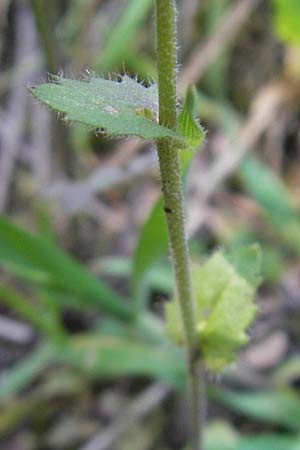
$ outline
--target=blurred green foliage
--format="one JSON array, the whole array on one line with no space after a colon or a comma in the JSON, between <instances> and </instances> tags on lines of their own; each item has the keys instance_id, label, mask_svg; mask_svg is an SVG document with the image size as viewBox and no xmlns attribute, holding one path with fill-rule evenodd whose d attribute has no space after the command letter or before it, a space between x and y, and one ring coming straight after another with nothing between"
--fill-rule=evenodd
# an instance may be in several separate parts
<instances>
[{"instance_id":1,"label":"blurred green foliage","mask_svg":"<svg viewBox=\"0 0 300 450\"><path fill-rule=\"evenodd\" d=\"M279 38L282 42L291 45L295 45L300 44L300 30L299 26L300 16L300 0L272 0L274 13L273 18L274 30Z\"/></svg>"},{"instance_id":2,"label":"blurred green foliage","mask_svg":"<svg viewBox=\"0 0 300 450\"><path fill-rule=\"evenodd\" d=\"M0 379L0 401L11 402L11 408L3 409L0 414L0 434L12 429L18 416L21 420L34 408L40 408L47 403L51 389L43 387L42 403L34 393L15 402L17 395L54 364L70 367L67 377L57 378L56 384L67 390L61 381L69 379L75 393L77 380L71 378L75 372L84 375L84 379L107 379L123 376L142 376L157 378L180 390L185 386L184 356L181 350L171 343L164 334L161 322L148 309L152 292L168 295L174 295L171 270L167 260L167 237L162 210L162 202L159 198L140 231L133 259L118 258L101 261L97 270L103 275L127 278L131 286L131 300L123 298L53 243L53 232L51 239L32 234L13 224L3 217L0 221L0 262L4 275L0 285L1 300L42 334L39 345L21 361L6 371ZM211 399L226 406L237 418L243 417L256 424L255 432L238 431L230 427L227 422L212 422L207 429L206 450L296 450L300 448L299 425L299 390L290 388L291 383L298 382L300 375L299 355L288 357L269 377L271 388L249 392L228 390L214 386L208 393ZM225 247L227 257L242 278L256 278L255 264L237 265L236 249L259 241L262 251L262 274L266 283L274 287L291 262L299 256L300 240L300 216L291 194L287 180L281 178L259 157L252 152L239 166L235 180L240 190L258 205L263 214L266 233L262 236L250 227L233 227L230 239L224 241L215 236L213 245ZM152 4L151 0L128 0L119 11L114 24L105 28L100 51L96 51L89 65L98 72L113 71L124 66L130 72L148 80L155 76L155 68L150 54L138 45L147 43L147 22ZM195 98L197 115L232 139L242 120L227 96L229 62L232 54L229 48L209 68L199 86L212 97L199 95ZM87 32L87 6L94 2L71 1L58 27L64 51L76 59L83 44L82 36ZM300 41L300 0L272 0L273 15L272 20L274 35L285 46L298 45ZM94 311L95 318L89 331L73 336L63 327L62 316L65 308ZM207 35L216 29L231 2L227 0L206 2L199 14ZM91 147L87 129L70 129L75 146L85 150ZM193 254L196 261L211 251L204 236L200 251ZM195 154L191 152L181 152L185 174ZM194 112L181 120L187 129L199 130L191 118ZM199 243L194 237L191 246L196 249ZM189 103L184 103L183 115L190 107ZM224 334L219 341L219 347L224 346ZM138 309L139 314L137 322L132 320ZM211 279L217 274L211 271Z\"/></svg>"}]
</instances>

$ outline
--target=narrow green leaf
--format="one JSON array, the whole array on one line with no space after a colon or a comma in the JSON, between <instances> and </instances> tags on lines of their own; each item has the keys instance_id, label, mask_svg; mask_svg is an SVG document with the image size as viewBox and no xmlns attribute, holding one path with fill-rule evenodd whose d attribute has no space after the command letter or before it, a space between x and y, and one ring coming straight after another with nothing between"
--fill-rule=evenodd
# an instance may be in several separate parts
<instances>
[{"instance_id":1,"label":"narrow green leaf","mask_svg":"<svg viewBox=\"0 0 300 450\"><path fill-rule=\"evenodd\" d=\"M295 217L295 210L291 202L290 196L282 181L263 163L252 157L248 156L242 163L240 169L240 175L243 183L247 189L255 198L259 203L269 214L275 223L282 224L286 221Z\"/></svg>"},{"instance_id":2,"label":"narrow green leaf","mask_svg":"<svg viewBox=\"0 0 300 450\"><path fill-rule=\"evenodd\" d=\"M123 56L123 60L126 62L126 66L127 70L131 73L139 73L139 79L143 80L150 79L155 79L156 75L156 69L155 64L153 60L149 54L141 54L139 48L130 47L125 49Z\"/></svg>"},{"instance_id":3,"label":"narrow green leaf","mask_svg":"<svg viewBox=\"0 0 300 450\"><path fill-rule=\"evenodd\" d=\"M6 398L16 394L22 389L23 389L36 378L38 374L42 371L53 358L55 354L55 352L52 347L47 344L42 344L37 348L21 362L4 371L0 378L0 399Z\"/></svg>"},{"instance_id":4,"label":"narrow green leaf","mask_svg":"<svg viewBox=\"0 0 300 450\"><path fill-rule=\"evenodd\" d=\"M57 247L51 242L39 236L35 236L27 232L13 224L3 217L0 217L0 264L18 275L27 270L27 276L31 271L36 274L36 281L40 282L42 281L51 288L62 294L68 295L80 300L81 306L94 307L101 307L104 311L122 318L128 318L130 314L129 308L118 295L92 276L78 263ZM35 281L33 276L30 281ZM79 304L74 301L74 305Z\"/></svg>"},{"instance_id":5,"label":"narrow green leaf","mask_svg":"<svg viewBox=\"0 0 300 450\"><path fill-rule=\"evenodd\" d=\"M95 63L96 68L104 72L110 69L124 60L124 49L127 49L137 31L145 19L152 5L152 0L128 0L122 11L121 15L118 19L116 23L111 26L105 40L104 46L101 50L99 57Z\"/></svg>"},{"instance_id":6,"label":"narrow green leaf","mask_svg":"<svg viewBox=\"0 0 300 450\"><path fill-rule=\"evenodd\" d=\"M52 83L41 84L31 88L30 91L35 98L52 109L63 114L65 122L83 124L99 131L103 131L110 136L137 136L146 140L165 138L173 138L181 145L185 145L183 139L177 134L170 130L159 125L156 120L158 108L158 99L157 88L156 84L146 87L125 75L119 81L115 81L93 76L81 81L54 77ZM147 110L150 118L146 117Z\"/></svg>"},{"instance_id":7,"label":"narrow green leaf","mask_svg":"<svg viewBox=\"0 0 300 450\"><path fill-rule=\"evenodd\" d=\"M292 356L285 361L272 373L271 377L274 384L284 386L296 381L300 379L300 354L296 354L298 355Z\"/></svg>"},{"instance_id":8,"label":"narrow green leaf","mask_svg":"<svg viewBox=\"0 0 300 450\"><path fill-rule=\"evenodd\" d=\"M88 26L87 20L89 17L90 12L90 8L93 7L92 0L73 0L68 6L65 11L64 16L60 20L56 29L57 33L57 38L63 40L65 46L67 43L70 47L70 51L76 51L76 47L78 44L78 39L82 38L84 32L83 28Z\"/></svg>"},{"instance_id":9,"label":"narrow green leaf","mask_svg":"<svg viewBox=\"0 0 300 450\"><path fill-rule=\"evenodd\" d=\"M289 247L299 254L300 248L300 219L293 205L288 191L283 183L268 167L258 160L249 156L241 163L240 170L240 175L242 182L246 189L255 199L264 210L270 222L274 227Z\"/></svg>"},{"instance_id":10,"label":"narrow green leaf","mask_svg":"<svg viewBox=\"0 0 300 450\"><path fill-rule=\"evenodd\" d=\"M168 246L168 238L163 209L163 200L161 196L153 207L147 220L140 233L136 247L133 260L132 285L133 295L137 305L145 305L145 298L146 294L145 286L147 275L155 263L165 255L167 254Z\"/></svg>"},{"instance_id":11,"label":"narrow green leaf","mask_svg":"<svg viewBox=\"0 0 300 450\"><path fill-rule=\"evenodd\" d=\"M122 336L113 336L97 334L91 335L84 335L72 338L68 346L62 349L61 354L62 361L68 362L93 377L99 377L107 378L125 375L153 377L158 378L175 387L181 390L185 385L185 367L183 354L175 348L171 346L166 347L149 344Z\"/></svg>"},{"instance_id":12,"label":"narrow green leaf","mask_svg":"<svg viewBox=\"0 0 300 450\"><path fill-rule=\"evenodd\" d=\"M150 290L164 294L169 294L173 292L173 278L171 268L169 264L167 262L163 263L158 263L153 266L148 272L146 283ZM112 258L104 259L99 265L98 270L100 274L104 275L108 275L113 277L129 279L132 273L133 267L132 259L122 258L116 257L118 258ZM96 272L93 270L94 274Z\"/></svg>"},{"instance_id":13,"label":"narrow green leaf","mask_svg":"<svg viewBox=\"0 0 300 450\"><path fill-rule=\"evenodd\" d=\"M11 289L7 287L0 282L0 300L4 301L7 305L18 313L23 318L31 323L41 331L47 335L56 339L60 339L63 333L60 324L55 316L51 311L42 308L32 304L27 298L23 296Z\"/></svg>"},{"instance_id":14,"label":"narrow green leaf","mask_svg":"<svg viewBox=\"0 0 300 450\"><path fill-rule=\"evenodd\" d=\"M278 390L268 390L253 392L240 392L217 389L210 389L210 397L224 404L236 412L258 421L275 425L282 426L292 431L299 431L300 415L300 399L298 394L294 391L286 389Z\"/></svg>"},{"instance_id":15,"label":"narrow green leaf","mask_svg":"<svg viewBox=\"0 0 300 450\"><path fill-rule=\"evenodd\" d=\"M232 450L298 450L300 447L300 437L293 435L275 434L268 434L264 433L257 436L252 436L241 438L237 444L237 445L232 448Z\"/></svg>"},{"instance_id":16,"label":"narrow green leaf","mask_svg":"<svg viewBox=\"0 0 300 450\"><path fill-rule=\"evenodd\" d=\"M300 447L300 437L294 434L272 433L262 433L245 436L241 436L226 422L217 420L207 424L205 432L205 450L298 450Z\"/></svg>"}]
</instances>

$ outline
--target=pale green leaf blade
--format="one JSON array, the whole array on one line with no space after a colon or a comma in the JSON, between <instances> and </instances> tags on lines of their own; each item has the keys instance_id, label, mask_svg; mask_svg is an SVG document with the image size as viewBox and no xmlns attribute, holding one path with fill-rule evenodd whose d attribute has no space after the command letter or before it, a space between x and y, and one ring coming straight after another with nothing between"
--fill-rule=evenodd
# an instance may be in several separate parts
<instances>
[{"instance_id":1,"label":"pale green leaf blade","mask_svg":"<svg viewBox=\"0 0 300 450\"><path fill-rule=\"evenodd\" d=\"M198 320L204 320L209 316L216 305L222 293L235 274L234 268L225 259L222 251L213 253L202 265L195 265L192 269L192 273L193 287L195 292L197 304L199 308L199 315Z\"/></svg>"},{"instance_id":2,"label":"pale green leaf blade","mask_svg":"<svg viewBox=\"0 0 300 450\"><path fill-rule=\"evenodd\" d=\"M215 307L208 318L204 328L200 335L200 343L202 343L203 349L204 359L209 370L216 372L222 371L228 364L236 359L235 352L249 340L246 331L256 314L257 308L253 302L254 290L246 281L235 274L232 278L222 293Z\"/></svg>"},{"instance_id":3,"label":"pale green leaf blade","mask_svg":"<svg viewBox=\"0 0 300 450\"><path fill-rule=\"evenodd\" d=\"M186 376L183 353L174 347L170 346L163 346L151 345L133 338L122 336L115 336L99 334L90 335L84 335L72 338L68 345L61 352L61 359L73 365L93 377L100 378L98 377L108 378L125 375L134 376L151 376L162 380L178 389L185 388Z\"/></svg>"},{"instance_id":4,"label":"pale green leaf blade","mask_svg":"<svg viewBox=\"0 0 300 450\"><path fill-rule=\"evenodd\" d=\"M244 247L232 250L232 251L225 255L228 260L234 267L237 273L246 280L247 280L249 284L256 288L259 283L261 279L260 275L262 267L262 253L259 244L254 244L247 247Z\"/></svg>"},{"instance_id":5,"label":"pale green leaf blade","mask_svg":"<svg viewBox=\"0 0 300 450\"><path fill-rule=\"evenodd\" d=\"M157 85L146 87L125 75L119 81L115 81L93 76L82 81L55 77L51 83L41 84L31 88L30 91L35 98L52 109L64 115L65 122L82 124L112 136L137 136L146 140L165 138L173 138L184 146L183 140L174 132L159 125L155 119L158 107Z\"/></svg>"},{"instance_id":6,"label":"pale green leaf blade","mask_svg":"<svg viewBox=\"0 0 300 450\"><path fill-rule=\"evenodd\" d=\"M231 450L294 450L298 450L300 447L300 439L297 435L293 434L287 435L277 433L267 434L263 433L262 435L241 438L236 445Z\"/></svg>"},{"instance_id":7,"label":"pale green leaf blade","mask_svg":"<svg viewBox=\"0 0 300 450\"><path fill-rule=\"evenodd\" d=\"M239 435L235 429L227 422L218 419L209 422L206 426L205 430L204 439L204 446L205 450L235 450L235 446L239 439Z\"/></svg>"},{"instance_id":8,"label":"pale green leaf blade","mask_svg":"<svg viewBox=\"0 0 300 450\"><path fill-rule=\"evenodd\" d=\"M246 332L255 315L257 308L253 301L257 281L254 277L257 273L258 253L251 254L254 269L250 267L249 272L243 277L245 266L241 264L238 258L234 261L236 266L232 265L222 252L216 252L203 265L194 267L192 271L192 283L195 297L197 320L197 328L200 349L207 369L213 372L220 372L230 363L236 359L236 351L248 341ZM170 338L179 344L183 343L183 333L181 317L177 299L175 299L166 306L166 331ZM251 265L250 259L247 264Z\"/></svg>"},{"instance_id":9,"label":"pale green leaf blade","mask_svg":"<svg viewBox=\"0 0 300 450\"><path fill-rule=\"evenodd\" d=\"M256 313L257 308L253 301L256 287L248 282L248 278L252 279L252 275L246 274L243 278L244 265L240 274L239 272L241 265L240 261L236 260L236 266L230 264L222 252L217 252L203 267L201 272L201 266L195 279L195 290L198 318L199 335L200 343L204 355L204 359L208 369L215 372L222 371L228 364L236 359L236 351L247 342L248 338L246 332ZM257 272L257 253L253 262L253 270L249 260L250 274ZM243 251L248 253L247 248Z\"/></svg>"},{"instance_id":10,"label":"pale green leaf blade","mask_svg":"<svg viewBox=\"0 0 300 450\"><path fill-rule=\"evenodd\" d=\"M222 252L216 252L201 265L194 265L192 268L192 278L193 290L195 294L197 318L197 324L199 331L204 328L210 316L226 287L235 274L233 267L226 261ZM183 333L178 302L175 298L174 300L166 304L166 328L168 335L178 343L183 343Z\"/></svg>"}]
</instances>

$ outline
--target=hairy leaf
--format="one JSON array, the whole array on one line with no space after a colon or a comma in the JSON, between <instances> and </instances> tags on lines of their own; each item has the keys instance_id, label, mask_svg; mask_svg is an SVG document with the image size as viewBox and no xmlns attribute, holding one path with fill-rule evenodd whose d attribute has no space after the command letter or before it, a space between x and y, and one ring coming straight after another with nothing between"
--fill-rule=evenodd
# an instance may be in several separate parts
<instances>
[{"instance_id":1,"label":"hairy leaf","mask_svg":"<svg viewBox=\"0 0 300 450\"><path fill-rule=\"evenodd\" d=\"M179 135L168 129L159 125L156 119L158 108L158 102L157 85L146 87L125 75L119 81L115 81L93 76L81 81L54 77L52 82L35 86L29 89L33 96L53 110L63 114L65 122L83 124L112 136L137 136L146 140L165 138L173 138L180 144L184 146L184 141Z\"/></svg>"},{"instance_id":2,"label":"hairy leaf","mask_svg":"<svg viewBox=\"0 0 300 450\"><path fill-rule=\"evenodd\" d=\"M197 100L197 93L193 85L187 89L187 90L184 102L179 114L178 119L178 131L180 135L184 137L187 144L188 149L195 151L199 147L205 136L204 130L198 121L195 116L195 107ZM188 152L180 152L179 157L186 154ZM189 167L191 155L187 163ZM182 167L183 171L185 169Z\"/></svg>"},{"instance_id":3,"label":"hairy leaf","mask_svg":"<svg viewBox=\"0 0 300 450\"><path fill-rule=\"evenodd\" d=\"M208 370L217 372L223 370L226 365L235 360L235 352L248 341L246 330L253 319L257 309L253 302L257 278L252 276L243 276L245 265L241 266L237 258L233 266L221 251L212 255L204 265L192 268L192 282L195 295L197 320L197 329L199 337L200 346L204 361ZM166 306L166 327L168 335L179 344L183 343L183 333L178 302L175 299ZM260 262L259 251L256 247L257 256L252 258L252 267L249 274L257 273Z\"/></svg>"}]
</instances>

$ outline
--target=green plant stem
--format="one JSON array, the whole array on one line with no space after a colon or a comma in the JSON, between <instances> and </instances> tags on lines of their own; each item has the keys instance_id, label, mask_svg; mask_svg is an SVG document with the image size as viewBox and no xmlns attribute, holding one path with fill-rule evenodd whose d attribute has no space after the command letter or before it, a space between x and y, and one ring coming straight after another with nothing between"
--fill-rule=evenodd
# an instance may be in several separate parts
<instances>
[{"instance_id":1,"label":"green plant stem","mask_svg":"<svg viewBox=\"0 0 300 450\"><path fill-rule=\"evenodd\" d=\"M57 63L57 59L55 56L55 50L53 44L52 38L45 14L43 6L41 3L41 0L30 0L31 6L38 31L43 45L44 55L48 71L53 74L56 73L58 68Z\"/></svg>"},{"instance_id":2,"label":"green plant stem","mask_svg":"<svg viewBox=\"0 0 300 450\"><path fill-rule=\"evenodd\" d=\"M203 371L201 365L196 327L195 307L192 290L190 268L190 263L184 219L184 198L179 166L178 149L172 140L168 139L158 141L157 148L159 160L166 217L172 261L175 278L177 294L180 306L186 343L191 401L191 442L193 450L202 450L203 398ZM157 53L158 84L159 90L159 123L173 130L177 129L176 66L177 62L176 39L176 6L174 0L156 0Z\"/></svg>"}]
</instances>

